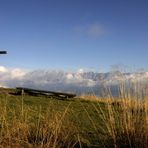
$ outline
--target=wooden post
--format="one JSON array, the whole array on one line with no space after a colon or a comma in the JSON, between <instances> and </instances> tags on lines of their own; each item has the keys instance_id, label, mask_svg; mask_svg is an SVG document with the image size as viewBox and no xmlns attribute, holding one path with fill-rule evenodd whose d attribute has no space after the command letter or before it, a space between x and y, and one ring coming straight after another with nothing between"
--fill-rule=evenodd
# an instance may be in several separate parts
<instances>
[{"instance_id":1,"label":"wooden post","mask_svg":"<svg viewBox=\"0 0 148 148\"><path fill-rule=\"evenodd\" d=\"M24 96L25 92L24 94L24 89L21 90L21 95Z\"/></svg>"}]
</instances>

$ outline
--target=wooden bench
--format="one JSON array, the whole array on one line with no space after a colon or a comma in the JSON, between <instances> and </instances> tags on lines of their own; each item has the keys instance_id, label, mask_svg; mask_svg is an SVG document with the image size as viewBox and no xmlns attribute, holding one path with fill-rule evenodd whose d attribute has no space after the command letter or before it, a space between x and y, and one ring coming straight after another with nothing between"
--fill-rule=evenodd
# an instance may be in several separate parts
<instances>
[{"instance_id":1,"label":"wooden bench","mask_svg":"<svg viewBox=\"0 0 148 148\"><path fill-rule=\"evenodd\" d=\"M48 91L44 90L40 90L28 88L21 87L17 87L16 89L18 94L26 93L32 95L43 95L56 97L65 98L72 98L76 97L76 94L66 93L60 92Z\"/></svg>"}]
</instances>

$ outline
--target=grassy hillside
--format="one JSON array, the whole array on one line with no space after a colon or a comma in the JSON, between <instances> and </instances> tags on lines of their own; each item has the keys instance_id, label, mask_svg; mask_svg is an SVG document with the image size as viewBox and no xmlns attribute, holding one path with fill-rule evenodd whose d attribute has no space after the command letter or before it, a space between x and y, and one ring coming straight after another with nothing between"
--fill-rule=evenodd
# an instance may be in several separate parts
<instances>
[{"instance_id":1,"label":"grassy hillside","mask_svg":"<svg viewBox=\"0 0 148 148\"><path fill-rule=\"evenodd\" d=\"M50 98L43 96L30 96L26 95L18 96L11 95L7 92L12 92L15 90L8 90L2 89L0 95L0 145L4 146L21 147L19 146L28 147L95 147L142 147L148 147L148 115L147 113L148 109L147 102L142 100L124 99L120 99L116 100L111 98L101 99L94 97L88 96L83 97L83 99L76 98L72 99L67 99L63 100L59 98Z\"/></svg>"}]
</instances>

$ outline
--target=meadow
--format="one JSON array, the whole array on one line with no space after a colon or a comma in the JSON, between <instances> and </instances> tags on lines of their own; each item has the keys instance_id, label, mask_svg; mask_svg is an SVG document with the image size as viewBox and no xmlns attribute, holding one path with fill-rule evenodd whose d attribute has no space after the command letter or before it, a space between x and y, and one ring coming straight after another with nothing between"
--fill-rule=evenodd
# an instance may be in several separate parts
<instances>
[{"instance_id":1,"label":"meadow","mask_svg":"<svg viewBox=\"0 0 148 148\"><path fill-rule=\"evenodd\" d=\"M15 91L15 89L1 89L0 92L0 147L41 147L64 148L79 148L88 147L93 148L97 147L112 148L148 148L148 107L147 96L143 96L143 99L139 99L138 96L129 96L124 95L119 98L115 98L111 96L99 98L96 96L82 96L78 98L68 99L55 98L43 96L30 96L26 94L17 96L9 93Z\"/></svg>"}]
</instances>

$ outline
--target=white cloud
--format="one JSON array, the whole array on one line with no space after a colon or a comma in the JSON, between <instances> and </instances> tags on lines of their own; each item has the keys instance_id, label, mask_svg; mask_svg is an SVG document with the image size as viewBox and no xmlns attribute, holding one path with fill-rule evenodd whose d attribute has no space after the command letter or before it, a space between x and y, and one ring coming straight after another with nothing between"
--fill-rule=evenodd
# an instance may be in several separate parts
<instances>
[{"instance_id":1,"label":"white cloud","mask_svg":"<svg viewBox=\"0 0 148 148\"><path fill-rule=\"evenodd\" d=\"M13 86L13 84L14 80L18 80L17 81L24 78L22 77L27 73L26 70L21 69L17 68L10 68L12 69L8 68L4 67L5 66L0 66L0 86L3 87L9 87L9 84L12 83L11 86Z\"/></svg>"},{"instance_id":2,"label":"white cloud","mask_svg":"<svg viewBox=\"0 0 148 148\"><path fill-rule=\"evenodd\" d=\"M85 35L86 37L86 35L90 37L99 37L105 34L107 33L105 32L107 32L105 28L102 24L96 22L94 23L83 25L76 26L74 29L74 31L80 35Z\"/></svg>"},{"instance_id":3,"label":"white cloud","mask_svg":"<svg viewBox=\"0 0 148 148\"><path fill-rule=\"evenodd\" d=\"M68 80L73 79L73 76L70 72L69 74L68 72L67 77Z\"/></svg>"},{"instance_id":4,"label":"white cloud","mask_svg":"<svg viewBox=\"0 0 148 148\"><path fill-rule=\"evenodd\" d=\"M24 76L25 76L25 75L27 72L18 68L17 68L10 70L11 75L10 73L11 77L12 78L20 78Z\"/></svg>"},{"instance_id":5,"label":"white cloud","mask_svg":"<svg viewBox=\"0 0 148 148\"><path fill-rule=\"evenodd\" d=\"M83 70L82 68L78 70L78 73L81 73L79 74L84 73L84 68Z\"/></svg>"},{"instance_id":6,"label":"white cloud","mask_svg":"<svg viewBox=\"0 0 148 148\"><path fill-rule=\"evenodd\" d=\"M95 24L91 24L88 29L88 33L93 36L97 37L98 36L104 35L105 34L105 30L103 26L97 23L93 23Z\"/></svg>"},{"instance_id":7,"label":"white cloud","mask_svg":"<svg viewBox=\"0 0 148 148\"><path fill-rule=\"evenodd\" d=\"M0 66L0 73L4 73L8 71L4 66Z\"/></svg>"}]
</instances>

